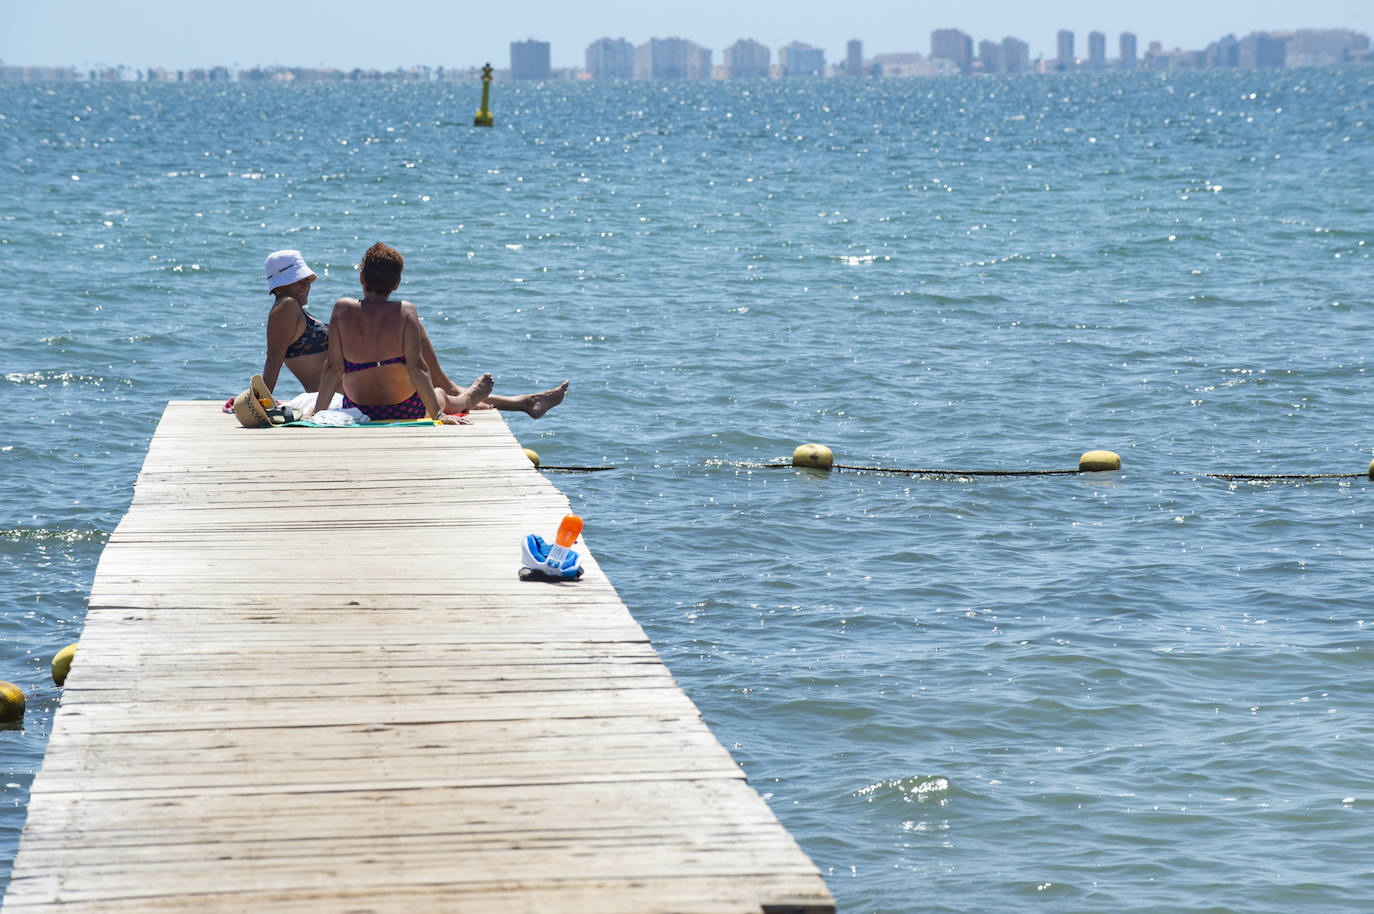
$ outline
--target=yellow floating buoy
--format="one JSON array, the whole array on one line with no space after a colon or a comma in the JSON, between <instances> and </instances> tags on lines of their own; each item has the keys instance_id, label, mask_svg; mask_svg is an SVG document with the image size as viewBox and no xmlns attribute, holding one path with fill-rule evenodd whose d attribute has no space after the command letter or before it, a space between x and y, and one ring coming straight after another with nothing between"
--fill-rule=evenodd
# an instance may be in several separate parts
<instances>
[{"instance_id":1,"label":"yellow floating buoy","mask_svg":"<svg viewBox=\"0 0 1374 914\"><path fill-rule=\"evenodd\" d=\"M23 691L17 686L9 682L0 682L0 722L13 722L21 720L25 712L26 700Z\"/></svg>"},{"instance_id":2,"label":"yellow floating buoy","mask_svg":"<svg viewBox=\"0 0 1374 914\"><path fill-rule=\"evenodd\" d=\"M492 78L492 67L488 62L483 68L481 77L483 84L481 106L474 116L474 127L492 127L495 122L489 108L489 95Z\"/></svg>"},{"instance_id":3,"label":"yellow floating buoy","mask_svg":"<svg viewBox=\"0 0 1374 914\"><path fill-rule=\"evenodd\" d=\"M1085 453L1081 456L1078 469L1082 472L1118 471L1121 467L1121 460L1118 454L1109 450L1093 450Z\"/></svg>"},{"instance_id":4,"label":"yellow floating buoy","mask_svg":"<svg viewBox=\"0 0 1374 914\"><path fill-rule=\"evenodd\" d=\"M62 686L70 670L78 645L77 643L72 643L61 650L56 654L51 662L51 672L54 683L58 686Z\"/></svg>"},{"instance_id":5,"label":"yellow floating buoy","mask_svg":"<svg viewBox=\"0 0 1374 914\"><path fill-rule=\"evenodd\" d=\"M1374 479L1374 460L1372 460L1370 464L1368 474L1371 479Z\"/></svg>"},{"instance_id":6,"label":"yellow floating buoy","mask_svg":"<svg viewBox=\"0 0 1374 914\"><path fill-rule=\"evenodd\" d=\"M541 463L539 454L531 448L523 448L524 453L531 462L536 468L540 467Z\"/></svg>"},{"instance_id":7,"label":"yellow floating buoy","mask_svg":"<svg viewBox=\"0 0 1374 914\"><path fill-rule=\"evenodd\" d=\"M827 446L813 443L809 443L798 446L795 450L792 457L792 465L796 467L829 470L833 467L833 453Z\"/></svg>"}]
</instances>

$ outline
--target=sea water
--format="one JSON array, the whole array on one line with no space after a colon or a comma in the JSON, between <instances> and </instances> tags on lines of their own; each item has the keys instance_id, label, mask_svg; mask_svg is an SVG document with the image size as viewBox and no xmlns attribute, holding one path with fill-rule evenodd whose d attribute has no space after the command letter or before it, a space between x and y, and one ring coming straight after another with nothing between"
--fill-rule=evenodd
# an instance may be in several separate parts
<instances>
[{"instance_id":1,"label":"sea water","mask_svg":"<svg viewBox=\"0 0 1374 914\"><path fill-rule=\"evenodd\" d=\"M1 732L0 860L12 858L59 694L47 674L51 655L78 636L96 561L121 515L165 400L233 396L263 364L266 253L298 247L318 274L312 309L358 291L356 264L372 241L390 242L408 259L401 295L417 303L447 371L460 380L491 370L499 392L520 393L572 380L568 401L540 421L511 417L513 433L551 465L614 466L607 473L550 475L586 521L586 540L680 684L822 873L844 911L1349 911L1374 907L1374 646L1374 530L1370 526L1371 279L1374 69L873 80L494 86L495 129L472 129L477 84L257 85L32 84L8 87L0 103L0 268L6 299L1 316L0 674L30 695L23 726ZM839 464L942 471L1070 469L1093 447L1120 453L1121 472L1063 476L912 476L767 468L805 441L830 445ZM1224 474L1353 474L1344 478L1235 480Z\"/></svg>"}]
</instances>

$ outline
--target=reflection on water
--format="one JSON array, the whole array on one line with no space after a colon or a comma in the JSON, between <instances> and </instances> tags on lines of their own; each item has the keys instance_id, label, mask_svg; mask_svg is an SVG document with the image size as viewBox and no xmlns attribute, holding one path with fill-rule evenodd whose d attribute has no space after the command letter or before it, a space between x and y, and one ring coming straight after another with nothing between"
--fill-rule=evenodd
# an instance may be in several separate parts
<instances>
[{"instance_id":1,"label":"reflection on water","mask_svg":"<svg viewBox=\"0 0 1374 914\"><path fill-rule=\"evenodd\" d=\"M3 339L0 535L0 674L31 695L25 727L7 732L0 851L12 855L57 696L46 665L76 635L102 543L125 509L147 444L167 398L224 400L261 364L267 297L259 277L268 250L299 247L320 276L319 301L355 292L357 258L374 239L397 245L408 258L402 294L420 306L449 374L494 373L500 393L573 381L568 402L542 420L510 419L518 438L552 465L618 465L616 472L556 477L586 522L587 541L684 689L827 878L843 910L1356 910L1368 906L1360 776L1374 741L1364 613L1374 560L1363 518L1368 479L1250 482L1209 478L1206 473L1363 473L1370 255L1368 70L1328 70L755 84L501 86L497 129L471 131L464 86L17 86L0 105L0 157L14 201L0 217L0 272L35 280L8 307ZM760 469L808 440L827 444L846 465L967 469L1069 468L1089 448L1120 453L1121 473L1045 478L937 479Z\"/></svg>"}]
</instances>

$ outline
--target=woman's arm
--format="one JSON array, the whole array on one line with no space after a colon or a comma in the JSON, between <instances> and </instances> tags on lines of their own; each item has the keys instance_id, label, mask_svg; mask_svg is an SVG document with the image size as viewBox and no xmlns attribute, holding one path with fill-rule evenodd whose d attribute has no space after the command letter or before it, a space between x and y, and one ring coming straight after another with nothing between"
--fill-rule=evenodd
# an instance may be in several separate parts
<instances>
[{"instance_id":1,"label":"woman's arm","mask_svg":"<svg viewBox=\"0 0 1374 914\"><path fill-rule=\"evenodd\" d=\"M337 301L330 319L330 344L326 354L326 360L322 371L319 390L314 407L307 412L307 417L319 411L328 409L334 395L339 389L344 375L343 354L343 341L339 331L339 323L336 318L339 306Z\"/></svg>"},{"instance_id":2,"label":"woman's arm","mask_svg":"<svg viewBox=\"0 0 1374 914\"><path fill-rule=\"evenodd\" d=\"M451 395L458 396L462 394L462 388L458 387L443 371L423 323L419 322L421 337L422 354L425 362L430 371L432 379L437 387Z\"/></svg>"},{"instance_id":3,"label":"woman's arm","mask_svg":"<svg viewBox=\"0 0 1374 914\"><path fill-rule=\"evenodd\" d=\"M267 325L267 348L262 377L268 389L274 391L286 352L292 342L304 332L304 320L301 314L301 309L294 298L288 297L281 298L270 310Z\"/></svg>"},{"instance_id":4,"label":"woman's arm","mask_svg":"<svg viewBox=\"0 0 1374 914\"><path fill-rule=\"evenodd\" d=\"M445 417L442 408L437 398L433 380L424 357L425 335L414 306L407 302L402 304L404 324L402 341L408 375L411 383L415 388L426 408L430 418L441 420Z\"/></svg>"}]
</instances>

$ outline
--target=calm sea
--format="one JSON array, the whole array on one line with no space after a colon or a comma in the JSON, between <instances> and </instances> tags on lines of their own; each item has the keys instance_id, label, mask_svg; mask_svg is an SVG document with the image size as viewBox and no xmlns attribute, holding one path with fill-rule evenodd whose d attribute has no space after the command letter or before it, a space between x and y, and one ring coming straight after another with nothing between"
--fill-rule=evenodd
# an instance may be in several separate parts
<instances>
[{"instance_id":1,"label":"calm sea","mask_svg":"<svg viewBox=\"0 0 1374 914\"><path fill-rule=\"evenodd\" d=\"M0 879L6 878L59 694L47 675L51 654L80 635L87 593L105 540L125 510L149 439L167 398L232 396L261 365L268 303L260 271L269 250L299 247L318 274L314 310L357 290L355 266L373 240L395 244L408 258L402 295L416 302L453 377L490 370L507 393L573 381L568 401L543 420L511 419L516 436L551 465L615 465L615 472L552 477L586 519L587 541L682 686L822 872L844 911L1346 911L1374 909L1374 537L1370 509L1372 305L1374 68L926 80L494 86L495 130L473 130L477 85L238 86L15 85L0 96L0 274L8 294L1 321L0 675L31 695L23 727L0 732ZM954 470L1071 468L1089 448L1117 450L1124 470L1086 476L933 478L761 469L809 440L830 445L841 464ZM1236 481L1216 473L1357 474L1354 478Z\"/></svg>"}]
</instances>

